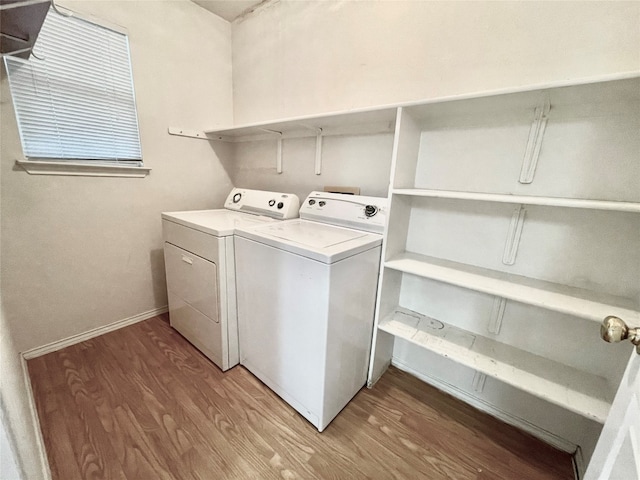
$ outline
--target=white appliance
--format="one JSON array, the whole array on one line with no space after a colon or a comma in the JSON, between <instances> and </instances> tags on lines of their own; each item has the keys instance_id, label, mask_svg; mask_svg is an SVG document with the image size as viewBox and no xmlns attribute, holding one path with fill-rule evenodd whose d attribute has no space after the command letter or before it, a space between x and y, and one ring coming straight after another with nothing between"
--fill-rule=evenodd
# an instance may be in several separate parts
<instances>
[{"instance_id":1,"label":"white appliance","mask_svg":"<svg viewBox=\"0 0 640 480\"><path fill-rule=\"evenodd\" d=\"M234 188L228 196L223 209L162 213L165 263L167 282L170 322L172 326L224 371L238 364L238 342L233 233L237 227L264 223L297 217L300 202L296 195L291 194Z\"/></svg>"},{"instance_id":2,"label":"white appliance","mask_svg":"<svg viewBox=\"0 0 640 480\"><path fill-rule=\"evenodd\" d=\"M372 332L382 236L387 212L387 200L383 198L312 192L300 209L300 219L273 224L238 228L235 235L240 362L321 431L325 428L366 382Z\"/></svg>"}]
</instances>

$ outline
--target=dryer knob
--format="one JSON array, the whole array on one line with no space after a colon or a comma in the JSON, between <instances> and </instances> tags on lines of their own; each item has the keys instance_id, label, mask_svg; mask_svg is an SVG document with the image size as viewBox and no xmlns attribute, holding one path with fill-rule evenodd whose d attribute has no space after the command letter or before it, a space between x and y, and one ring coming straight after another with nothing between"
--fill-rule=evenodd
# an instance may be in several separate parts
<instances>
[{"instance_id":1,"label":"dryer knob","mask_svg":"<svg viewBox=\"0 0 640 480\"><path fill-rule=\"evenodd\" d=\"M274 206L276 202L274 201L276 200L272 199L270 201L269 199L268 205L272 207L273 206Z\"/></svg>"},{"instance_id":2,"label":"dryer knob","mask_svg":"<svg viewBox=\"0 0 640 480\"><path fill-rule=\"evenodd\" d=\"M372 217L376 215L378 211L378 209L376 206L372 205L369 205L365 206L365 216L368 217Z\"/></svg>"},{"instance_id":3,"label":"dryer knob","mask_svg":"<svg viewBox=\"0 0 640 480\"><path fill-rule=\"evenodd\" d=\"M282 209L284 207L284 203L283 202L279 202L277 205L278 210L279 209Z\"/></svg>"},{"instance_id":4,"label":"dryer knob","mask_svg":"<svg viewBox=\"0 0 640 480\"><path fill-rule=\"evenodd\" d=\"M233 197L232 201L234 202L232 203L238 203L240 200L242 196L242 194L240 193L236 193Z\"/></svg>"}]
</instances>

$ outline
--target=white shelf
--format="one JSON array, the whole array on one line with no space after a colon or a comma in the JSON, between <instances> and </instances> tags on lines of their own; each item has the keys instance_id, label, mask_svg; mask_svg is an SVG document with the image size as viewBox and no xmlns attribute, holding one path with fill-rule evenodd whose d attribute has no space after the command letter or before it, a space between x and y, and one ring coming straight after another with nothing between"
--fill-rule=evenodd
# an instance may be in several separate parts
<instances>
[{"instance_id":1,"label":"white shelf","mask_svg":"<svg viewBox=\"0 0 640 480\"><path fill-rule=\"evenodd\" d=\"M612 394L611 389L605 379L481 336L477 336L469 332L399 307L392 314L380 322L379 329L397 337L401 338L477 371L586 417L604 423L609 412Z\"/></svg>"},{"instance_id":2,"label":"white shelf","mask_svg":"<svg viewBox=\"0 0 640 480\"><path fill-rule=\"evenodd\" d=\"M340 135L358 135L388 133L393 133L397 111L395 107L372 109L333 113L317 116L310 116L285 119L272 122L261 122L227 128L213 129L205 131L209 138L230 142L239 142L269 139L286 138L314 137L319 134L323 136Z\"/></svg>"},{"instance_id":3,"label":"white shelf","mask_svg":"<svg viewBox=\"0 0 640 480\"><path fill-rule=\"evenodd\" d=\"M640 203L612 201L579 199L535 196L530 196L503 194L496 194L468 192L444 190L422 189L393 189L392 194L397 195L449 199L453 199L477 201L520 204L587 209L617 211L623 212L640 213Z\"/></svg>"},{"instance_id":4,"label":"white shelf","mask_svg":"<svg viewBox=\"0 0 640 480\"><path fill-rule=\"evenodd\" d=\"M640 324L640 313L632 300L610 295L606 295L590 291L481 268L421 255L406 252L390 259L384 263L384 267L431 279L550 310L594 321L600 323L607 315L616 315L632 325Z\"/></svg>"}]
</instances>

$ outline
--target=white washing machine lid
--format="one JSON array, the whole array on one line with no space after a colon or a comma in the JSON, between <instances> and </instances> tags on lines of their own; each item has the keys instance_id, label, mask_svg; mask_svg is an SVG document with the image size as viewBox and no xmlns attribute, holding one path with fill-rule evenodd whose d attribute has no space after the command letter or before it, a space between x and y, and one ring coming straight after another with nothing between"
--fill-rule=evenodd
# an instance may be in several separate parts
<instances>
[{"instance_id":1,"label":"white washing machine lid","mask_svg":"<svg viewBox=\"0 0 640 480\"><path fill-rule=\"evenodd\" d=\"M225 209L216 209L212 210L187 211L177 212L168 212L162 213L162 219L169 221L209 234L216 236L226 236L233 235L237 228L261 224L268 222L275 222L276 220L272 218L250 214L237 212Z\"/></svg>"},{"instance_id":2,"label":"white washing machine lid","mask_svg":"<svg viewBox=\"0 0 640 480\"><path fill-rule=\"evenodd\" d=\"M381 244L382 235L300 219L296 219L265 225L241 227L236 231L236 235L246 238L283 250L310 258L321 262L330 264L356 254L370 249Z\"/></svg>"}]
</instances>

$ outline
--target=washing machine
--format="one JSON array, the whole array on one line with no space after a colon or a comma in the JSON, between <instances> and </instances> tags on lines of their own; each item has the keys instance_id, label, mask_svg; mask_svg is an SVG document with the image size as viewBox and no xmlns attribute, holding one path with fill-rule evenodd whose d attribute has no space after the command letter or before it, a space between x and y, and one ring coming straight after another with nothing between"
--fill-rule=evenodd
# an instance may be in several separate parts
<instances>
[{"instance_id":1,"label":"washing machine","mask_svg":"<svg viewBox=\"0 0 640 480\"><path fill-rule=\"evenodd\" d=\"M170 324L220 368L224 371L236 365L239 359L238 344L235 269L233 233L240 226L265 224L298 216L299 198L292 194L234 188L226 199L223 209L162 213L165 266L167 283Z\"/></svg>"},{"instance_id":2,"label":"washing machine","mask_svg":"<svg viewBox=\"0 0 640 480\"><path fill-rule=\"evenodd\" d=\"M369 359L382 240L387 211L387 200L383 198L312 192L301 206L299 219L272 224L237 228L235 238L239 334L240 338L240 363L308 420L321 432L365 384Z\"/></svg>"}]
</instances>

